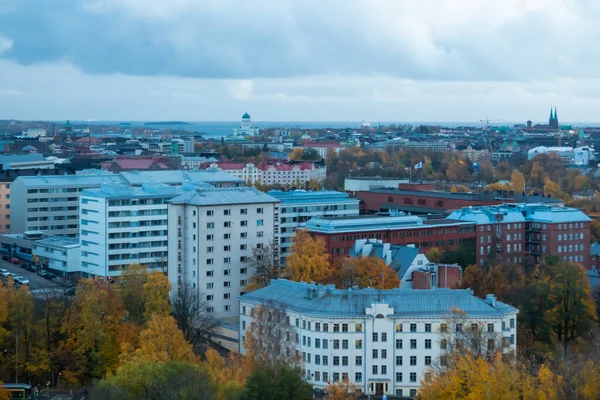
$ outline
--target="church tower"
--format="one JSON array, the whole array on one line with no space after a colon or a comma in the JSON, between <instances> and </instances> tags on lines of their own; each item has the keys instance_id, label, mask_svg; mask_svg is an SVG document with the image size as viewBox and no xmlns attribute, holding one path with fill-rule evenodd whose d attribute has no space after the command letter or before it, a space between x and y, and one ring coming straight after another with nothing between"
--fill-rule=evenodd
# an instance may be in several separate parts
<instances>
[{"instance_id":1,"label":"church tower","mask_svg":"<svg viewBox=\"0 0 600 400\"><path fill-rule=\"evenodd\" d=\"M549 124L548 124L551 128L558 129L558 123L557 110L555 106L554 111L553 111L551 107L550 113Z\"/></svg>"}]
</instances>

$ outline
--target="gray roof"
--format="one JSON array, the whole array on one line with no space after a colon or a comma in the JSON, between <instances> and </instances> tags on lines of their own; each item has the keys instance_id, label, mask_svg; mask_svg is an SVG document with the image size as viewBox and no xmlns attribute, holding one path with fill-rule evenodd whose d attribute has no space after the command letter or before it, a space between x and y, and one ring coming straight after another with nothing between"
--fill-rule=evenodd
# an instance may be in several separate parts
<instances>
[{"instance_id":1,"label":"gray roof","mask_svg":"<svg viewBox=\"0 0 600 400\"><path fill-rule=\"evenodd\" d=\"M420 197L427 197L476 201L507 201L514 200L519 202L552 203L562 203L562 201L552 198L541 196L524 195L516 193L512 194L484 193L456 193L433 191L412 190L406 189L381 188L379 189L371 189L367 192Z\"/></svg>"},{"instance_id":2,"label":"gray roof","mask_svg":"<svg viewBox=\"0 0 600 400\"><path fill-rule=\"evenodd\" d=\"M126 171L119 173L130 185L139 186L145 182L161 182L169 184L180 184L183 182L234 183L243 183L243 180L223 171L215 169L206 169L208 170L196 171L168 170L162 171Z\"/></svg>"},{"instance_id":3,"label":"gray roof","mask_svg":"<svg viewBox=\"0 0 600 400\"><path fill-rule=\"evenodd\" d=\"M124 183L123 178L119 175L106 173L95 175L88 174L80 175L64 175L42 176L23 176L19 177L14 181L23 181L24 186L33 188L40 187L54 187L58 186L63 187L98 187L103 183Z\"/></svg>"},{"instance_id":4,"label":"gray roof","mask_svg":"<svg viewBox=\"0 0 600 400\"><path fill-rule=\"evenodd\" d=\"M402 279L415 258L419 253L419 249L415 247L396 245L390 245L391 255L391 262L389 266L398 272L398 276ZM370 257L376 257L385 260L384 249L383 243L368 242L364 244L372 246L371 252L365 256ZM362 251L356 251L356 241L355 244L348 253L349 257L358 258L363 255Z\"/></svg>"},{"instance_id":5,"label":"gray roof","mask_svg":"<svg viewBox=\"0 0 600 400\"><path fill-rule=\"evenodd\" d=\"M171 199L168 203L175 204L182 204L202 206L215 205L238 204L271 203L277 203L280 201L254 188L242 187L237 188L205 189L191 191Z\"/></svg>"},{"instance_id":6,"label":"gray roof","mask_svg":"<svg viewBox=\"0 0 600 400\"><path fill-rule=\"evenodd\" d=\"M518 313L518 309L496 300L496 307L473 295L470 289L460 290L447 289L427 290L399 289L383 290L370 289L350 290L335 289L332 284L326 286L289 281L284 279L271 280L270 285L242 296L240 300L259 304L271 302L285 307L290 310L310 315L325 316L365 316L365 310L375 304L385 303L394 309L394 317L432 317L447 318L453 309L459 309L463 311L469 316L496 317L500 318L508 314ZM311 297L307 296L310 288L318 290L318 295Z\"/></svg>"}]
</instances>

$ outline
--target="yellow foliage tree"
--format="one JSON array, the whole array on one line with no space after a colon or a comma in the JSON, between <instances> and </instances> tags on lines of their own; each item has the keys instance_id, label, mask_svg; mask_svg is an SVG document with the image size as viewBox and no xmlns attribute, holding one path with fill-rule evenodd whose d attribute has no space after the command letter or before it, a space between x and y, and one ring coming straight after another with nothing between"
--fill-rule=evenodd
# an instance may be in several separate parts
<instances>
[{"instance_id":1,"label":"yellow foliage tree","mask_svg":"<svg viewBox=\"0 0 600 400\"><path fill-rule=\"evenodd\" d=\"M356 400L360 398L360 394L356 392L358 387L347 379L343 381L339 381L335 383L331 383L328 385L326 390L327 394L327 400Z\"/></svg>"},{"instance_id":2,"label":"yellow foliage tree","mask_svg":"<svg viewBox=\"0 0 600 400\"><path fill-rule=\"evenodd\" d=\"M289 276L289 280L307 282L314 281L320 283L325 281L329 272L330 264L324 241L320 237L316 240L312 238L309 232L305 230L298 230L293 240L290 253L286 259L286 272Z\"/></svg>"},{"instance_id":3,"label":"yellow foliage tree","mask_svg":"<svg viewBox=\"0 0 600 400\"><path fill-rule=\"evenodd\" d=\"M511 176L511 182L512 190L519 194L525 191L525 179L524 175L520 171L515 169L512 173Z\"/></svg>"},{"instance_id":4,"label":"yellow foliage tree","mask_svg":"<svg viewBox=\"0 0 600 400\"><path fill-rule=\"evenodd\" d=\"M163 316L167 316L171 314L172 310L169 300L169 296L171 289L171 285L168 279L164 274L157 271L147 275L146 281L143 285L143 295L145 302L144 316L147 321L155 314Z\"/></svg>"},{"instance_id":5,"label":"yellow foliage tree","mask_svg":"<svg viewBox=\"0 0 600 400\"><path fill-rule=\"evenodd\" d=\"M543 186L544 195L548 196L548 195L553 198L566 200L569 196L565 195L560 186L560 185L553 181L549 178L546 178L544 182L544 188Z\"/></svg>"},{"instance_id":6,"label":"yellow foliage tree","mask_svg":"<svg viewBox=\"0 0 600 400\"><path fill-rule=\"evenodd\" d=\"M397 272L388 266L386 264L382 259L375 257L365 257L359 259L356 261L357 269L357 283L360 288L364 288L368 287L378 289L389 289L398 288L400 285L400 280Z\"/></svg>"},{"instance_id":7,"label":"yellow foliage tree","mask_svg":"<svg viewBox=\"0 0 600 400\"><path fill-rule=\"evenodd\" d=\"M296 147L298 148L294 148L292 152L290 154L289 159L295 161L301 161L303 158L303 152L302 148Z\"/></svg>"},{"instance_id":8,"label":"yellow foliage tree","mask_svg":"<svg viewBox=\"0 0 600 400\"><path fill-rule=\"evenodd\" d=\"M486 186L485 189L486 192L490 192L499 190L502 191L508 191L512 190L512 187L510 183L499 183L497 182Z\"/></svg>"},{"instance_id":9,"label":"yellow foliage tree","mask_svg":"<svg viewBox=\"0 0 600 400\"><path fill-rule=\"evenodd\" d=\"M133 361L153 361L157 362L176 361L196 361L196 357L193 352L192 347L184 338L182 333L173 317L154 314L145 327L140 333L139 346L132 355Z\"/></svg>"},{"instance_id":10,"label":"yellow foliage tree","mask_svg":"<svg viewBox=\"0 0 600 400\"><path fill-rule=\"evenodd\" d=\"M451 188L450 192L453 193L467 193L471 191L468 186L462 185L452 185Z\"/></svg>"},{"instance_id":11,"label":"yellow foliage tree","mask_svg":"<svg viewBox=\"0 0 600 400\"><path fill-rule=\"evenodd\" d=\"M435 263L439 263L441 259L442 253L442 252L438 247L435 247L431 248L427 251L425 253L426 256L429 261Z\"/></svg>"}]
</instances>

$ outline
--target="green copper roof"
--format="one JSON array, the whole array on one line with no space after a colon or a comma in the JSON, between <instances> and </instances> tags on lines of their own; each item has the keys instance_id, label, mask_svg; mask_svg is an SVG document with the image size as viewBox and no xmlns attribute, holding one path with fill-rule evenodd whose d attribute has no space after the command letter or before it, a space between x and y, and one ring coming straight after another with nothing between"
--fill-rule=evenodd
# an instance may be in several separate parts
<instances>
[{"instance_id":1,"label":"green copper roof","mask_svg":"<svg viewBox=\"0 0 600 400\"><path fill-rule=\"evenodd\" d=\"M244 113L242 117L242 119L249 119L251 118L249 114L248 113Z\"/></svg>"}]
</instances>

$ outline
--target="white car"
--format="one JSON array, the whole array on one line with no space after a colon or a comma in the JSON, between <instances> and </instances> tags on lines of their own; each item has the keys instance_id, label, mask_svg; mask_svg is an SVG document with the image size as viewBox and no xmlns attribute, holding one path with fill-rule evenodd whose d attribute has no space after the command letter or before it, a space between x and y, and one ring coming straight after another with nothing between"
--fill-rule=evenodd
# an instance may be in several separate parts
<instances>
[{"instance_id":1,"label":"white car","mask_svg":"<svg viewBox=\"0 0 600 400\"><path fill-rule=\"evenodd\" d=\"M0 275L3 277L7 277L11 275L11 274L8 270L4 269L0 269Z\"/></svg>"},{"instance_id":2,"label":"white car","mask_svg":"<svg viewBox=\"0 0 600 400\"><path fill-rule=\"evenodd\" d=\"M29 285L29 281L26 277L22 276L16 276L15 278L14 276L14 281L19 284L22 285Z\"/></svg>"}]
</instances>

